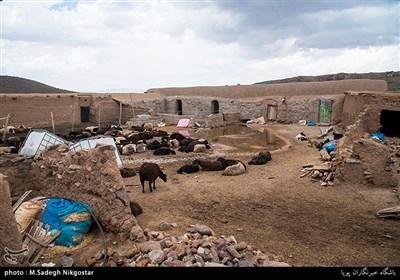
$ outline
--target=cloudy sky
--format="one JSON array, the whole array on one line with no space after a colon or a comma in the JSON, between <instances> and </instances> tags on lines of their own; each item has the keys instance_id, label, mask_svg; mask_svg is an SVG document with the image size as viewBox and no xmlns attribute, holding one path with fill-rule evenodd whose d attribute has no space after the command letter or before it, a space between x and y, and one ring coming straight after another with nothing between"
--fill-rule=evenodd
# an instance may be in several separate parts
<instances>
[{"instance_id":1,"label":"cloudy sky","mask_svg":"<svg viewBox=\"0 0 400 280\"><path fill-rule=\"evenodd\" d=\"M154 87L242 84L250 84L261 81L303 75L311 75L344 72L361 72L400 71L400 2L379 0L360 1L354 0L318 1L314 0L260 1L167 1L59 0L4 0L0 2L1 16L1 74L33 79L56 87L85 92L141 92Z\"/></svg>"}]
</instances>

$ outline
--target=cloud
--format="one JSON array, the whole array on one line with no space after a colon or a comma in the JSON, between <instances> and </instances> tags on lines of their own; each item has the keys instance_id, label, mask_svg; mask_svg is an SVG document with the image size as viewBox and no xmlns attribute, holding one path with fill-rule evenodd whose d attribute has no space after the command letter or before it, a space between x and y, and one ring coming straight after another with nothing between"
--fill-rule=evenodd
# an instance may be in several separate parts
<instances>
[{"instance_id":1,"label":"cloud","mask_svg":"<svg viewBox=\"0 0 400 280\"><path fill-rule=\"evenodd\" d=\"M94 91L113 88L129 88L142 91L152 87L238 84L253 83L265 79L335 72L367 72L399 69L399 2L377 1L277 1L259 2L237 1L175 2L153 1L64 1L21 2L1 1L3 31L2 36L3 74L19 76L34 79L59 87L81 91Z\"/></svg>"}]
</instances>

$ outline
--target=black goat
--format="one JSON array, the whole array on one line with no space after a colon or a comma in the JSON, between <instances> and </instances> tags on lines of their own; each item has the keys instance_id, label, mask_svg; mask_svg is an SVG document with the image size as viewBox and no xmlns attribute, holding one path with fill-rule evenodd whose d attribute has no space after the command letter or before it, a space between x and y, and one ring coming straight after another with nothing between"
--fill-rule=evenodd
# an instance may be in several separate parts
<instances>
[{"instance_id":1,"label":"black goat","mask_svg":"<svg viewBox=\"0 0 400 280\"><path fill-rule=\"evenodd\" d=\"M185 173L189 173L187 174L199 172L200 168L199 169L199 165L195 164L188 164L190 165L185 165L178 169L177 172L178 173L180 174Z\"/></svg>"},{"instance_id":2,"label":"black goat","mask_svg":"<svg viewBox=\"0 0 400 280\"><path fill-rule=\"evenodd\" d=\"M149 182L150 193L151 192L156 189L155 182L158 177L162 179L165 182L167 182L167 175L162 172L159 166L155 163L144 163L140 166L139 173L140 181L142 185L142 191L144 194L144 182L147 181Z\"/></svg>"},{"instance_id":3,"label":"black goat","mask_svg":"<svg viewBox=\"0 0 400 280\"><path fill-rule=\"evenodd\" d=\"M170 149L171 148L160 147L162 148L156 149L153 153L153 155L165 155L174 154L175 156L176 152L175 151Z\"/></svg>"}]
</instances>

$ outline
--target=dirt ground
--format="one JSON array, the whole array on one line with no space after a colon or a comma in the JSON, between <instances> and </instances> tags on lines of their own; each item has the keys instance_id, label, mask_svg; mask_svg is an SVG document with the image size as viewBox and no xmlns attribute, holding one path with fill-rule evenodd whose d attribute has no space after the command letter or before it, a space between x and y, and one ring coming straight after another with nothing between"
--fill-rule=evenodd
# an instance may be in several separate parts
<instances>
[{"instance_id":1,"label":"dirt ground","mask_svg":"<svg viewBox=\"0 0 400 280\"><path fill-rule=\"evenodd\" d=\"M219 235L235 235L237 242L244 241L265 253L273 260L282 261L294 266L400 266L398 255L400 251L400 220L377 218L376 212L381 209L398 205L399 201L395 190L364 185L345 184L336 182L334 186L323 187L317 182L312 182L309 177L300 178L302 164L319 162L319 150L308 146L306 141L297 141L294 137L302 130L309 138L320 134L320 128L296 125L265 125L287 143L286 148L272 152L272 160L265 165L247 165L247 174L230 177L221 175L222 171L187 174L177 174L178 167L189 163L200 155L177 152L177 155L153 156L151 152L122 157L129 167L139 168L143 161L157 161L168 178L166 183L159 179L156 181L157 191L150 193L146 182L145 193L142 192L138 175L123 179L131 199L136 201L143 207L143 213L136 217L142 229L157 230L160 222L177 223L178 227L168 231L168 234L179 236L183 235L189 225L199 223L208 225ZM87 236L84 244L73 250L72 255L78 257L75 261L77 265L85 265L85 259L92 257L97 251L102 249L101 235L95 230ZM230 151L226 145L212 143L212 152L201 157L224 155L228 158L235 158L247 163L256 152L243 149L247 152L238 153L237 149ZM129 246L132 242L128 241L117 246ZM47 251L43 256L50 256Z\"/></svg>"},{"instance_id":2,"label":"dirt ground","mask_svg":"<svg viewBox=\"0 0 400 280\"><path fill-rule=\"evenodd\" d=\"M136 200L143 207L143 213L136 218L143 229L157 229L161 221L178 223L179 227L168 233L182 235L190 224L202 223L208 225L219 235L234 235L237 240L246 242L258 248L272 259L286 262L294 266L399 266L400 238L399 220L377 218L376 213L380 209L399 205L395 190L362 185L338 184L324 188L317 182L311 182L308 177L299 178L301 166L307 163L315 163L319 161L318 149L307 146L307 141L301 142L293 138L302 130L309 136L317 136L320 132L318 127L310 127L295 125L268 125L269 129L290 142L288 149L272 153L272 161L260 166L248 165L248 172L239 176L228 177L221 175L222 171L177 175L176 170L184 164L189 163L192 159L180 161L168 161L177 157L172 155L157 157L163 170L168 176L168 180L165 184L159 178L156 182L157 190L150 194L147 182L144 195L141 189L138 176L125 179L126 185L134 185L129 192L131 199ZM235 158L247 163L255 153L240 154L236 153L231 155L225 150L227 158ZM143 160L132 160L131 166L138 167ZM219 149L216 145L214 151Z\"/></svg>"}]
</instances>

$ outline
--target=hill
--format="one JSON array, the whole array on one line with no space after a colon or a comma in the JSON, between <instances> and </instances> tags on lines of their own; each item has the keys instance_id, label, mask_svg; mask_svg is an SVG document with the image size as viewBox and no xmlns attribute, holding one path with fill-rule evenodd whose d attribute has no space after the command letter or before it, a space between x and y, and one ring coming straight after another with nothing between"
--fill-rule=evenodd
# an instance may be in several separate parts
<instances>
[{"instance_id":1,"label":"hill","mask_svg":"<svg viewBox=\"0 0 400 280\"><path fill-rule=\"evenodd\" d=\"M272 80L255 83L258 84L263 84L267 83L272 84L280 83L301 82L307 82L330 81L336 80L355 79L378 79L385 80L387 83L389 92L400 92L400 71L390 71L386 72L354 73L344 73L330 74L314 76L297 76L295 77L276 80Z\"/></svg>"},{"instance_id":2,"label":"hill","mask_svg":"<svg viewBox=\"0 0 400 280\"><path fill-rule=\"evenodd\" d=\"M0 76L0 93L73 93L73 91L57 88L48 85L32 80L18 77L10 76Z\"/></svg>"}]
</instances>

